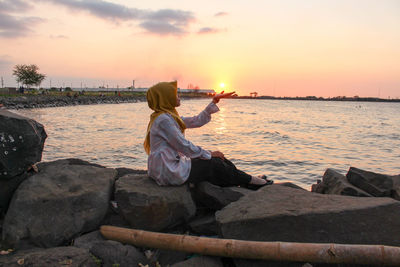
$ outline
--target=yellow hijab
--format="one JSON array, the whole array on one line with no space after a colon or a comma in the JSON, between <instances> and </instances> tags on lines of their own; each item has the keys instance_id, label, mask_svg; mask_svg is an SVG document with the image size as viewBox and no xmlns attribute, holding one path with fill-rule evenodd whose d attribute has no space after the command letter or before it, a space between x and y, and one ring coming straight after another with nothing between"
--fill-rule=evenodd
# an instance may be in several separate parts
<instances>
[{"instance_id":1,"label":"yellow hijab","mask_svg":"<svg viewBox=\"0 0 400 267\"><path fill-rule=\"evenodd\" d=\"M155 85L148 89L147 94L147 100L149 108L154 111L150 116L150 120L147 129L146 137L143 145L145 150L147 154L150 154L150 130L153 123L158 116L164 113L170 114L175 120L178 124L182 133L183 133L186 128L185 124L179 115L175 108L176 107L177 89L177 82L176 81L172 82L161 82Z\"/></svg>"}]
</instances>

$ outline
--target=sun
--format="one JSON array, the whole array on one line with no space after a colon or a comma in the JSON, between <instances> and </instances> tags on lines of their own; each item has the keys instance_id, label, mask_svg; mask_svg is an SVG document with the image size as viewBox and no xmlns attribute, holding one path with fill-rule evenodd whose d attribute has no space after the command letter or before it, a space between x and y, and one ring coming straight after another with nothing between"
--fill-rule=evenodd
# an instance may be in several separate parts
<instances>
[{"instance_id":1,"label":"sun","mask_svg":"<svg viewBox=\"0 0 400 267\"><path fill-rule=\"evenodd\" d=\"M221 89L225 88L225 83L221 82L220 85L220 87Z\"/></svg>"}]
</instances>

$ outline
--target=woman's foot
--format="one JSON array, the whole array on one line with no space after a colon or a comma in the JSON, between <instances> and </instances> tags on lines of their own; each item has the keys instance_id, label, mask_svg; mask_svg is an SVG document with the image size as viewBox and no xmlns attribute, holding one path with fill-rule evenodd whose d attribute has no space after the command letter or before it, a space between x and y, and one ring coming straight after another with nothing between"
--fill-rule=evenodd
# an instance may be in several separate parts
<instances>
[{"instance_id":1,"label":"woman's foot","mask_svg":"<svg viewBox=\"0 0 400 267\"><path fill-rule=\"evenodd\" d=\"M268 181L267 176L263 175L259 175L261 176L252 176L252 178L250 182L247 187L249 189L256 190L264 186L273 184L273 180L269 180Z\"/></svg>"},{"instance_id":2,"label":"woman's foot","mask_svg":"<svg viewBox=\"0 0 400 267\"><path fill-rule=\"evenodd\" d=\"M266 181L266 185L270 185L273 184L274 181L272 180L268 180L266 175L259 175L258 177L265 180Z\"/></svg>"},{"instance_id":3,"label":"woman's foot","mask_svg":"<svg viewBox=\"0 0 400 267\"><path fill-rule=\"evenodd\" d=\"M249 184L256 185L262 185L266 184L266 179L262 178L262 176L252 176L251 180Z\"/></svg>"}]
</instances>

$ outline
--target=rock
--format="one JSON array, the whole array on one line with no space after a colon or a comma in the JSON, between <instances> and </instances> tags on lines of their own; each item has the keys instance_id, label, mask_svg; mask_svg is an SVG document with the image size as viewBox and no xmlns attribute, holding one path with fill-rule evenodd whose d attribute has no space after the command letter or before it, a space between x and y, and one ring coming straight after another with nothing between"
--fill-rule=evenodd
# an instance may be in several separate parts
<instances>
[{"instance_id":1,"label":"rock","mask_svg":"<svg viewBox=\"0 0 400 267\"><path fill-rule=\"evenodd\" d=\"M366 171L352 167L351 166L346 176L349 182L355 186L365 191L373 196L378 197L392 197L400 201L399 192L400 194L400 175L391 176L372 172Z\"/></svg>"},{"instance_id":2,"label":"rock","mask_svg":"<svg viewBox=\"0 0 400 267\"><path fill-rule=\"evenodd\" d=\"M106 240L101 234L99 230L88 233L76 238L73 243L73 246L90 250L93 246L95 243L107 241Z\"/></svg>"},{"instance_id":3,"label":"rock","mask_svg":"<svg viewBox=\"0 0 400 267\"><path fill-rule=\"evenodd\" d=\"M321 183L319 183L314 192L325 194L332 194L343 195L363 197L371 197L371 195L364 191L354 186L348 182L345 176L339 173L332 169L327 169L325 172Z\"/></svg>"},{"instance_id":4,"label":"rock","mask_svg":"<svg viewBox=\"0 0 400 267\"><path fill-rule=\"evenodd\" d=\"M400 240L397 233L400 228L400 212L393 212L400 209L400 202L387 198L361 198L346 196L318 194L276 185L260 188L256 193L246 195L236 202L230 204L220 211L216 212L216 219L219 226L219 231L224 238L260 241L277 241L323 243L358 244L379 244L396 246L400 245Z\"/></svg>"},{"instance_id":5,"label":"rock","mask_svg":"<svg viewBox=\"0 0 400 267\"><path fill-rule=\"evenodd\" d=\"M23 173L32 165L41 160L45 140L47 135L44 129L43 125L33 120L13 113L3 109L0 109L0 180L8 179Z\"/></svg>"},{"instance_id":6,"label":"rock","mask_svg":"<svg viewBox=\"0 0 400 267\"><path fill-rule=\"evenodd\" d=\"M204 206L213 210L219 210L232 202L236 201L242 197L245 194L234 190L230 187L222 187L212 184L208 182L202 182L197 184L194 190L194 198L198 206Z\"/></svg>"},{"instance_id":7,"label":"rock","mask_svg":"<svg viewBox=\"0 0 400 267\"><path fill-rule=\"evenodd\" d=\"M292 188L306 191L305 189L291 182L284 182L280 183L273 183L276 185L290 187Z\"/></svg>"},{"instance_id":8,"label":"rock","mask_svg":"<svg viewBox=\"0 0 400 267\"><path fill-rule=\"evenodd\" d=\"M220 259L221 258L216 257L202 256L195 256L191 258L182 262L176 263L170 266L173 267L205 267L203 266L212 267L223 267L223 265Z\"/></svg>"},{"instance_id":9,"label":"rock","mask_svg":"<svg viewBox=\"0 0 400 267\"><path fill-rule=\"evenodd\" d=\"M26 266L39 267L46 266L50 267L63 266L79 267L81 266L96 267L98 266L93 258L90 254L88 250L75 247L55 247L53 248L43 249L23 250L16 253L4 256L0 256L0 266L15 267Z\"/></svg>"},{"instance_id":10,"label":"rock","mask_svg":"<svg viewBox=\"0 0 400 267\"><path fill-rule=\"evenodd\" d=\"M186 222L194 216L196 212L196 208L187 185L179 186L159 186L150 178L146 175L129 174L122 177L116 182L115 199L118 205L119 212L129 223L132 228L139 229L158 231L175 226L181 223Z\"/></svg>"},{"instance_id":11,"label":"rock","mask_svg":"<svg viewBox=\"0 0 400 267\"><path fill-rule=\"evenodd\" d=\"M107 267L120 266L139 266L139 263L145 265L149 262L144 255L144 254L134 247L130 245L124 245L118 242L110 240L94 243L90 250L91 253L97 258L101 260L101 266Z\"/></svg>"},{"instance_id":12,"label":"rock","mask_svg":"<svg viewBox=\"0 0 400 267\"><path fill-rule=\"evenodd\" d=\"M252 260L250 259L239 259L237 258L233 260L234 262L235 267L262 267L266 266L271 267L308 267L307 263L293 262L273 261ZM352 265L350 266L348 265L344 266L332 265L327 264L319 266L322 267L357 267ZM365 266L363 267L367 267L369 266Z\"/></svg>"},{"instance_id":13,"label":"rock","mask_svg":"<svg viewBox=\"0 0 400 267\"><path fill-rule=\"evenodd\" d=\"M4 179L0 180L0 216L6 212L8 208L9 203L15 191L22 182L29 176L31 175L26 172L23 173L14 177L10 179Z\"/></svg>"},{"instance_id":14,"label":"rock","mask_svg":"<svg viewBox=\"0 0 400 267\"><path fill-rule=\"evenodd\" d=\"M214 213L213 213L203 217L196 218L192 221L189 224L190 229L195 233L201 235L211 236L218 235L218 230L216 222Z\"/></svg>"},{"instance_id":15,"label":"rock","mask_svg":"<svg viewBox=\"0 0 400 267\"><path fill-rule=\"evenodd\" d=\"M92 166L100 168L105 168L104 166L97 164L88 162L80 159L74 158L68 158L66 159L62 159L51 162L42 162L37 164L38 170L40 171L46 168L47 166L56 164L65 165L75 165L88 166Z\"/></svg>"},{"instance_id":16,"label":"rock","mask_svg":"<svg viewBox=\"0 0 400 267\"><path fill-rule=\"evenodd\" d=\"M157 266L157 262L162 266L169 266L176 263L181 262L187 259L191 254L179 251L157 249L152 252L152 255L149 260L155 266Z\"/></svg>"},{"instance_id":17,"label":"rock","mask_svg":"<svg viewBox=\"0 0 400 267\"><path fill-rule=\"evenodd\" d=\"M127 168L116 168L116 169L118 172L117 179L118 179L123 176L129 174L147 174L147 171L145 170L139 170Z\"/></svg>"},{"instance_id":18,"label":"rock","mask_svg":"<svg viewBox=\"0 0 400 267\"><path fill-rule=\"evenodd\" d=\"M126 221L119 213L119 209L112 206L111 202L116 203L115 201L110 201L109 209L108 210L104 218L101 222L101 225L109 225L121 227L128 228L130 227L129 222Z\"/></svg>"},{"instance_id":19,"label":"rock","mask_svg":"<svg viewBox=\"0 0 400 267\"><path fill-rule=\"evenodd\" d=\"M107 211L115 177L117 173L115 169L102 168L86 165L70 165L68 160L62 160L40 165L38 173L25 180L15 192L4 220L3 231L3 239L10 244L17 247L26 243L41 247L51 247L65 244L75 237L83 233L96 230Z\"/></svg>"},{"instance_id":20,"label":"rock","mask_svg":"<svg viewBox=\"0 0 400 267\"><path fill-rule=\"evenodd\" d=\"M100 262L101 260L101 266L138 266L138 263L145 265L149 262L144 255L144 254L134 247L130 245L124 245L118 242L104 239L99 231L95 231L90 233L83 235L79 237L74 240L74 246L86 249L90 251L96 258Z\"/></svg>"}]
</instances>

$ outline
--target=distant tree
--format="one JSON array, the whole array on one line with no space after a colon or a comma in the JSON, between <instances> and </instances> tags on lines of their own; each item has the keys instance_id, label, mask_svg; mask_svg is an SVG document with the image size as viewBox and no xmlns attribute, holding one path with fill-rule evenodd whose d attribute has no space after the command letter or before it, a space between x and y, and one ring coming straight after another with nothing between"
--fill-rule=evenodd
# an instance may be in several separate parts
<instances>
[{"instance_id":1,"label":"distant tree","mask_svg":"<svg viewBox=\"0 0 400 267\"><path fill-rule=\"evenodd\" d=\"M46 78L45 74L41 74L37 71L39 71L39 67L33 64L29 65L20 64L22 65L15 65L13 71L13 76L15 76L17 82L22 83L22 85L25 85L29 87L31 85L40 86L41 82Z\"/></svg>"}]
</instances>

